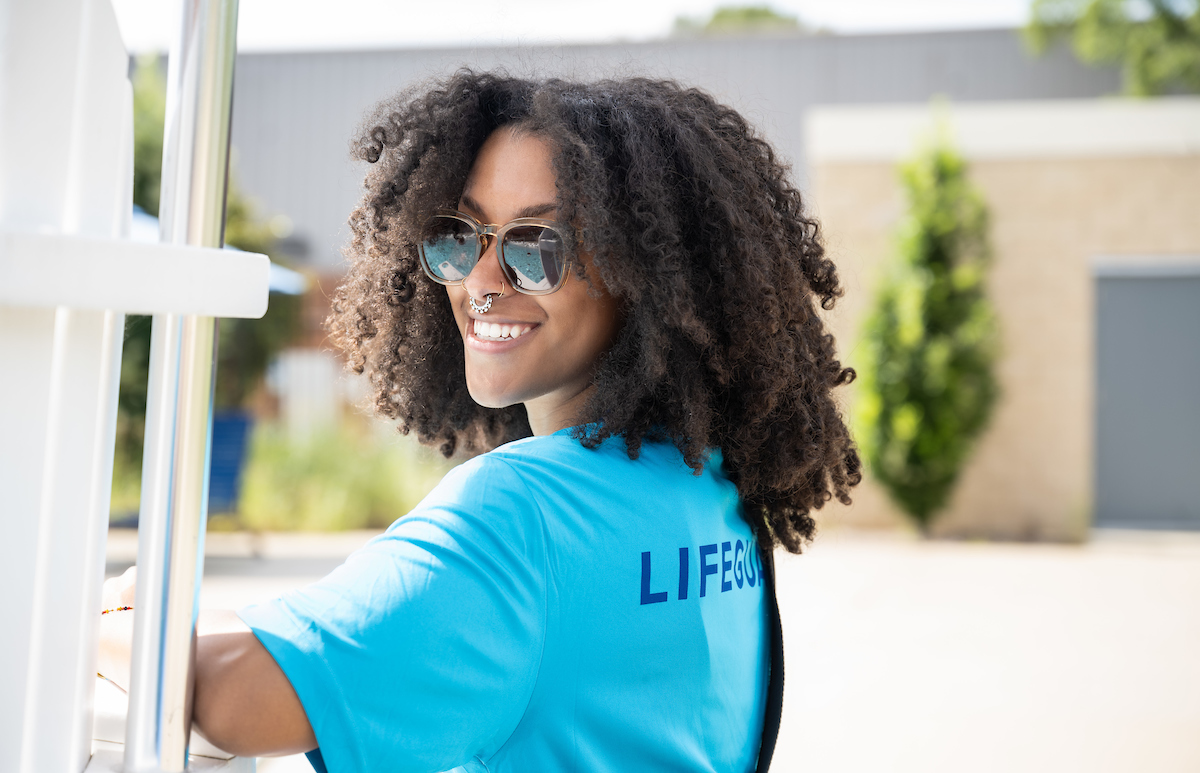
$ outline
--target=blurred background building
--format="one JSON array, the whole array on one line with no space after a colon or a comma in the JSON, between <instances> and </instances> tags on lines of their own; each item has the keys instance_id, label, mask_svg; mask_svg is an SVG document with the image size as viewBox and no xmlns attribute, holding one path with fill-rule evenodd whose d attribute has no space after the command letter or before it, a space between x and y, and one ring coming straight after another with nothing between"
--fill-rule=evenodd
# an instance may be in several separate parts
<instances>
[{"instance_id":1,"label":"blurred background building","mask_svg":"<svg viewBox=\"0 0 1200 773\"><path fill-rule=\"evenodd\" d=\"M363 171L349 160L349 142L367 111L379 101L428 79L449 74L461 67L484 69L503 68L515 75L549 75L583 79L638 75L673 79L705 89L748 116L791 164L800 189L810 189L811 177L805 142L805 115L823 105L925 103L938 94L956 103L1008 100L1096 98L1120 92L1120 76L1116 67L1092 68L1081 63L1063 46L1042 59L1031 56L1016 29L903 34L748 36L666 40L635 44L242 54L237 61L233 139L241 182L270 210L288 214L295 227L285 246L303 263L320 271L339 271L347 215L359 200Z\"/></svg>"},{"instance_id":2,"label":"blurred background building","mask_svg":"<svg viewBox=\"0 0 1200 773\"><path fill-rule=\"evenodd\" d=\"M283 482L324 469L313 454L296 458L295 447L346 446L347 421L376 445L382 431L363 417L364 386L345 375L320 326L344 267L347 217L360 197L365 169L350 158L350 141L377 102L463 67L582 79L636 75L670 78L706 89L744 113L792 166L794 179L822 224L826 245L841 271L847 294L830 318L845 365L863 367L862 327L895 255L906 206L896 166L926 142L940 120L987 207L991 260L986 292L997 314L1000 346L994 369L999 398L930 533L945 536L1064 541L1084 540L1093 526L1200 529L1200 412L1189 386L1200 382L1200 266L1200 101L1194 75L1147 85L1128 60L1082 62L1078 21L1053 16L1069 4L1020 3L1041 19L1040 26L836 34L763 6L718 8L708 19L678 15L671 35L631 42L506 45L434 36L433 45L360 48L322 44L238 54L232 139L231 243L270 254L309 277L309 289L296 303L280 298L270 327L242 326L226 335L217 402L263 422L248 434L249 498L230 510L257 513ZM403 459L379 464L433 463L403 500L380 493L370 518L292 518L300 503L279 501L270 517L241 523L276 528L298 523L380 525L401 514L445 467L407 449ZM824 523L891 528L905 525L904 512L869 473L850 509L832 503L820 514ZM1200 30L1165 40L1195 59ZM844 396L853 420L862 389L856 384ZM1194 26L1198 11L1181 1L1180 18ZM1168 96L1121 96L1132 91L1165 91ZM1153 21L1134 18L1141 39ZM1130 27L1100 33L1133 39ZM1055 34L1075 30L1074 48ZM253 461L276 455L271 471ZM1075 13L1097 4L1078 0ZM297 467L280 479L278 467Z\"/></svg>"},{"instance_id":3,"label":"blurred background building","mask_svg":"<svg viewBox=\"0 0 1200 773\"><path fill-rule=\"evenodd\" d=\"M996 368L1002 397L934 532L939 534L1025 540L1083 540L1092 526L1164 529L1200 529L1200 412L1195 399L1200 370L1200 100L1194 98L1106 99L955 103L942 113L989 209L993 258L987 285L1000 322L1001 352ZM895 167L935 125L934 111L924 106L818 107L807 116L812 193L847 284L846 295L833 317L846 360L853 366L860 325L892 246L895 227L905 208ZM858 523L893 524L901 515L868 479L844 519Z\"/></svg>"},{"instance_id":4,"label":"blurred background building","mask_svg":"<svg viewBox=\"0 0 1200 773\"><path fill-rule=\"evenodd\" d=\"M914 150L933 124L930 99L946 100L952 129L993 212L996 252L992 287L1002 326L1001 399L995 421L969 466L937 533L1015 539L1082 540L1094 521L1115 525L1194 527L1200 523L1200 478L1180 472L1200 465L1200 413L1178 385L1198 382L1200 363L1185 354L1197 328L1188 308L1200 308L1200 296L1185 287L1196 268L1179 255L1200 253L1196 102L1186 96L1133 103L1117 100L1122 81L1117 66L1087 67L1064 45L1033 57L1017 29L989 29L930 33L681 38L634 44L242 54L238 62L233 137L239 179L268 212L286 213L294 227L278 248L317 277L321 292L309 295L307 319L318 321L341 272L347 215L358 202L364 170L349 159L349 144L366 112L379 100L463 66L580 78L628 75L667 77L705 88L748 115L793 166L795 180L824 224L827 242L844 275L848 294L833 319L845 362L853 367L858 328L903 209L894 165ZM335 357L310 333L308 347L281 355L274 382L293 426L333 415ZM902 516L868 480L851 509L830 506L827 521L894 527ZM1148 381L1159 385L1154 416L1142 421ZM1130 372L1162 374L1142 380L1120 377ZM1096 327L1106 314L1121 320ZM1158 309L1156 321L1140 312ZM1125 324L1142 319L1136 333Z\"/></svg>"}]
</instances>

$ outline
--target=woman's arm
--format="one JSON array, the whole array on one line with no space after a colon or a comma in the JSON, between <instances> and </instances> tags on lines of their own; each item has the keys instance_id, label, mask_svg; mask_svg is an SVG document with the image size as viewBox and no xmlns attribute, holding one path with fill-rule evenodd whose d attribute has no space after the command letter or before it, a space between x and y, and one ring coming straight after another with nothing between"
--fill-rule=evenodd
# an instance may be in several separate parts
<instances>
[{"instance_id":1,"label":"woman's arm","mask_svg":"<svg viewBox=\"0 0 1200 773\"><path fill-rule=\"evenodd\" d=\"M234 612L225 610L204 610L200 614L197 630L197 639L193 720L199 731L212 743L222 749L243 756L263 756L305 752L317 747L316 739L301 703L287 677L250 629Z\"/></svg>"},{"instance_id":2,"label":"woman's arm","mask_svg":"<svg viewBox=\"0 0 1200 773\"><path fill-rule=\"evenodd\" d=\"M225 751L243 756L263 756L296 753L314 749L317 743L300 701L284 673L248 627L231 610L201 610L197 627L193 720L197 730L212 743ZM102 617L99 654L99 671L124 689L129 685L133 612L113 612ZM133 605L136 572L133 568L123 575L105 582L104 601L106 609Z\"/></svg>"}]
</instances>

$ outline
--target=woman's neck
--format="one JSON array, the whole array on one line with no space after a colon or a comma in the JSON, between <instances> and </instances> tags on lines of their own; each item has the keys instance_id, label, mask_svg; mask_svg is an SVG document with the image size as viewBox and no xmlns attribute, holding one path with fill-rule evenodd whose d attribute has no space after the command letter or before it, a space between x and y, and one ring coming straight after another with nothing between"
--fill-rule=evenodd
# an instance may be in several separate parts
<instances>
[{"instance_id":1,"label":"woman's neck","mask_svg":"<svg viewBox=\"0 0 1200 773\"><path fill-rule=\"evenodd\" d=\"M579 424L583 409L595 387L589 383L583 390L565 396L552 393L524 402L531 430L535 436L544 436Z\"/></svg>"}]
</instances>

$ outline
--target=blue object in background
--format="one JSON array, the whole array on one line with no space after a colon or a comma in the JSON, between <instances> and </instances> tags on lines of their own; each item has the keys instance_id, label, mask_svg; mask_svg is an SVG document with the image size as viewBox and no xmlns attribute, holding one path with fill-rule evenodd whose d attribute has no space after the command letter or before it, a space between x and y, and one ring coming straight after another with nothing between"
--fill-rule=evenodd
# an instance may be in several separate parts
<instances>
[{"instance_id":1,"label":"blue object in background","mask_svg":"<svg viewBox=\"0 0 1200 773\"><path fill-rule=\"evenodd\" d=\"M236 511L241 481L241 472L246 454L247 443L252 420L247 412L233 410L216 412L213 418L208 510L210 514Z\"/></svg>"}]
</instances>

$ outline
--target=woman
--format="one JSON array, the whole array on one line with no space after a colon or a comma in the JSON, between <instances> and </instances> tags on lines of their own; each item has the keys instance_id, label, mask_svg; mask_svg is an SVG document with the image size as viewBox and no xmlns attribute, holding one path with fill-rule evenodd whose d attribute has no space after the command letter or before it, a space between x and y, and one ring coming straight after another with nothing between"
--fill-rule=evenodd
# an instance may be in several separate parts
<instances>
[{"instance_id":1,"label":"woman","mask_svg":"<svg viewBox=\"0 0 1200 773\"><path fill-rule=\"evenodd\" d=\"M700 91L642 78L584 84L464 71L430 89L383 103L358 140L358 156L371 164L364 201L352 216L351 273L336 297L330 327L357 371L369 374L378 411L446 453L481 454L455 469L421 504L320 583L267 604L202 617L196 669L195 722L216 745L248 756L317 748L329 770L753 770L759 753L768 675L767 617L760 549L798 551L814 530L810 512L859 482L859 462L831 393L854 376L838 362L817 307L830 309L840 293L836 273L782 165L739 115Z\"/></svg>"}]
</instances>

